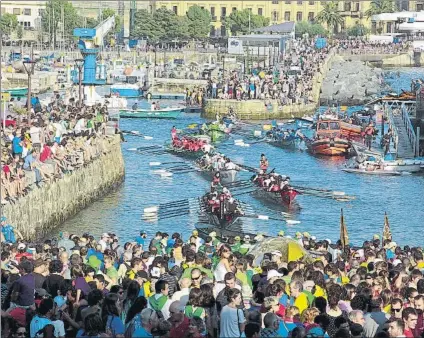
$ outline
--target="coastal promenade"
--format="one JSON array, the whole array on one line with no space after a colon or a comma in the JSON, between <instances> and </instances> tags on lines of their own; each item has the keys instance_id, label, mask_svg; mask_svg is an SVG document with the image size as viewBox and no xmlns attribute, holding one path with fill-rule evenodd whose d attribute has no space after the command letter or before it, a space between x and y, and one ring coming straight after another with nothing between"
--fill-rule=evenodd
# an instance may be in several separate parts
<instances>
[{"instance_id":1,"label":"coastal promenade","mask_svg":"<svg viewBox=\"0 0 424 338\"><path fill-rule=\"evenodd\" d=\"M68 218L72 216L84 208L89 204L123 182L125 173L123 156L121 151L120 138L117 134L109 136L103 136L103 151L101 155L84 166L67 174L62 178L52 183L46 184L39 188L35 188L27 195L18 199L14 204L8 204L3 207L2 214L7 217L8 221L16 227L26 239L40 238L44 234Z\"/></svg>"}]
</instances>

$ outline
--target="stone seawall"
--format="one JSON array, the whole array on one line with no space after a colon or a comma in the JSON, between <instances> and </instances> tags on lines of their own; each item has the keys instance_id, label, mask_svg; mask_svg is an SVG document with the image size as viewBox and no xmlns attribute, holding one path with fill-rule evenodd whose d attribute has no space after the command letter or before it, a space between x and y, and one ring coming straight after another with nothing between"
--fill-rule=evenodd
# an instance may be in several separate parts
<instances>
[{"instance_id":1,"label":"stone seawall","mask_svg":"<svg viewBox=\"0 0 424 338\"><path fill-rule=\"evenodd\" d=\"M26 239L33 239L41 237L44 233L52 229L57 225L77 213L86 206L112 189L120 185L124 179L125 169L120 143L120 139L117 134L109 143L105 145L106 150L104 154L91 162L85 167L78 169L71 173L66 175L61 179L51 184L47 184L40 188L35 188L26 196L20 199L14 204L5 205L1 213L8 218L8 222L20 230L23 235Z\"/></svg>"}]
</instances>

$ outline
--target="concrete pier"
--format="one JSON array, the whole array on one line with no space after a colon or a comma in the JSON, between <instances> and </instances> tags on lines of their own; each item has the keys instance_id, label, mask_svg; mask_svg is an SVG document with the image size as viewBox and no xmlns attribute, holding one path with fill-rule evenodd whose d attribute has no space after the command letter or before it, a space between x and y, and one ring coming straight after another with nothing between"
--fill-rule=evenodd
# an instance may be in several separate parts
<instances>
[{"instance_id":1,"label":"concrete pier","mask_svg":"<svg viewBox=\"0 0 424 338\"><path fill-rule=\"evenodd\" d=\"M21 198L14 204L9 204L4 207L1 213L8 218L8 222L16 227L23 235L26 239L31 240L38 238L68 218L74 215L86 206L123 182L125 173L124 164L120 143L120 139L118 135L114 135L110 140L105 142L105 152L97 158L84 167L76 170L55 182L33 190L26 196Z\"/></svg>"}]
</instances>

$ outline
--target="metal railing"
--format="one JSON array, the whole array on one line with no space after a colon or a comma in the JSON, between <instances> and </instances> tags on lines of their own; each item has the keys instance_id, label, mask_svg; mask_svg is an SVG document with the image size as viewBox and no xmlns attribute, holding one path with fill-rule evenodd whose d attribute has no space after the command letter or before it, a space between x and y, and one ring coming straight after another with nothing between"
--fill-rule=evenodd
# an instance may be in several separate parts
<instances>
[{"instance_id":1,"label":"metal railing","mask_svg":"<svg viewBox=\"0 0 424 338\"><path fill-rule=\"evenodd\" d=\"M387 117L391 131L392 131L392 138L394 146L396 158L397 159L399 138L396 126L394 122L393 113L392 108L386 105L385 108L385 114Z\"/></svg>"},{"instance_id":2,"label":"metal railing","mask_svg":"<svg viewBox=\"0 0 424 338\"><path fill-rule=\"evenodd\" d=\"M404 104L403 104L401 108L401 115L404 125L406 129L409 141L411 144L413 149L414 157L417 155L417 148L416 150L417 142L417 137L414 130L410 117L406 108Z\"/></svg>"}]
</instances>

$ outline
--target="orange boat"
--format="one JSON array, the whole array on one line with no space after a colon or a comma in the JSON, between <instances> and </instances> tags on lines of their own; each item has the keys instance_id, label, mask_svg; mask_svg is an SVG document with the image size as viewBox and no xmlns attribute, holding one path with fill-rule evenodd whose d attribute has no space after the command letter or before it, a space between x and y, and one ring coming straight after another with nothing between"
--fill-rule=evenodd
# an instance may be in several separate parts
<instances>
[{"instance_id":1,"label":"orange boat","mask_svg":"<svg viewBox=\"0 0 424 338\"><path fill-rule=\"evenodd\" d=\"M359 126L354 125L337 120L321 120L317 122L317 127L314 139L306 143L308 148L313 154L332 156L343 156L347 154L350 147L350 140L361 140L362 138L361 134L362 128Z\"/></svg>"}]
</instances>

